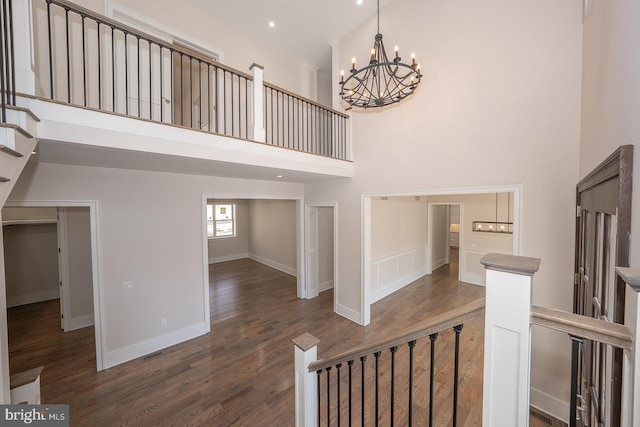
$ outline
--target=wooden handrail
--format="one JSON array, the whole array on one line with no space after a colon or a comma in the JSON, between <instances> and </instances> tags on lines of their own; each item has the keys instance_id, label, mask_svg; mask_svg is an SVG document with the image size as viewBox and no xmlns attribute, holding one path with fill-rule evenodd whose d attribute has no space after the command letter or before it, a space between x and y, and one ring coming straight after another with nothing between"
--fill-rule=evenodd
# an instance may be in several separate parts
<instances>
[{"instance_id":1,"label":"wooden handrail","mask_svg":"<svg viewBox=\"0 0 640 427\"><path fill-rule=\"evenodd\" d=\"M263 83L264 86L288 95L318 107L322 109L344 118L348 119L350 116L341 112L304 97L265 81Z\"/></svg>"},{"instance_id":2,"label":"wooden handrail","mask_svg":"<svg viewBox=\"0 0 640 427\"><path fill-rule=\"evenodd\" d=\"M631 331L627 326L555 309L532 305L531 308L531 323L537 325L545 327L569 334L573 336L608 344L624 349L631 349L633 342L633 335Z\"/></svg>"},{"instance_id":3,"label":"wooden handrail","mask_svg":"<svg viewBox=\"0 0 640 427\"><path fill-rule=\"evenodd\" d=\"M401 335L390 338L383 339L352 349L329 358L319 360L309 364L309 372L313 372L334 366L339 363L344 363L351 360L396 346L402 345L414 340L445 330L483 316L485 312L485 298L483 297L431 318L416 327Z\"/></svg>"},{"instance_id":4,"label":"wooden handrail","mask_svg":"<svg viewBox=\"0 0 640 427\"><path fill-rule=\"evenodd\" d=\"M170 50L181 53L196 60L200 60L207 64L227 71L253 82L253 75L235 69L206 57L196 52L188 52L179 46L134 28L110 18L101 15L91 10L65 0L44 0L47 2L75 12L82 15L89 17L95 21L104 24L135 36L139 36L146 40Z\"/></svg>"}]
</instances>

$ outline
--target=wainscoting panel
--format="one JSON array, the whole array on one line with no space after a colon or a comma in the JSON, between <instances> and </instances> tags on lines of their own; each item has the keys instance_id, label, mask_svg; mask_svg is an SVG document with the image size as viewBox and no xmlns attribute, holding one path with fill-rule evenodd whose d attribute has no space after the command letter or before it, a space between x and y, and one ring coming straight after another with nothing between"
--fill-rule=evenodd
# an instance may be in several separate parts
<instances>
[{"instance_id":1,"label":"wainscoting panel","mask_svg":"<svg viewBox=\"0 0 640 427\"><path fill-rule=\"evenodd\" d=\"M418 279L426 274L426 261L427 245L416 248L373 261L371 267L370 300L372 303L381 299L387 296Z\"/></svg>"},{"instance_id":2,"label":"wainscoting panel","mask_svg":"<svg viewBox=\"0 0 640 427\"><path fill-rule=\"evenodd\" d=\"M459 280L468 283L485 286L485 271L480 261L481 258L489 252L465 249L461 248L459 252L460 259L459 260L461 267Z\"/></svg>"}]
</instances>

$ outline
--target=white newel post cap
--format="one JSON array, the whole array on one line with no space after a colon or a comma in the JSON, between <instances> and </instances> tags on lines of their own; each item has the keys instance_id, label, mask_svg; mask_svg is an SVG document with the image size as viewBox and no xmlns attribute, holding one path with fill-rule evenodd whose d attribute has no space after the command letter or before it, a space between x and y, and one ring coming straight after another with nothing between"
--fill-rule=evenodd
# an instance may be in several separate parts
<instances>
[{"instance_id":1,"label":"white newel post cap","mask_svg":"<svg viewBox=\"0 0 640 427\"><path fill-rule=\"evenodd\" d=\"M538 271L540 264L540 259L527 257L501 254L487 254L480 259L480 263L487 269L522 275L532 276Z\"/></svg>"}]
</instances>

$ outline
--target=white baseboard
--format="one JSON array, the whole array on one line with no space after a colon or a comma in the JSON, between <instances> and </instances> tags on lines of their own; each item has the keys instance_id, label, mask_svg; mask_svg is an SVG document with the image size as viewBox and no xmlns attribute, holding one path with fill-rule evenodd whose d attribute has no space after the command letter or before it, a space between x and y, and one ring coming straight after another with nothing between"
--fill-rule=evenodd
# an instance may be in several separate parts
<instances>
[{"instance_id":1,"label":"white baseboard","mask_svg":"<svg viewBox=\"0 0 640 427\"><path fill-rule=\"evenodd\" d=\"M370 300L371 304L372 304L389 295L399 290L422 277L426 275L424 270L420 270L413 273L400 278L394 282L382 288L370 293Z\"/></svg>"},{"instance_id":2,"label":"white baseboard","mask_svg":"<svg viewBox=\"0 0 640 427\"><path fill-rule=\"evenodd\" d=\"M89 314L91 315L87 315L68 319L66 325L65 332L71 331L94 325L94 314Z\"/></svg>"},{"instance_id":3,"label":"white baseboard","mask_svg":"<svg viewBox=\"0 0 640 427\"><path fill-rule=\"evenodd\" d=\"M462 271L460 273L459 281L472 284L483 286L486 286L485 281L485 276L480 276L475 274Z\"/></svg>"},{"instance_id":4,"label":"white baseboard","mask_svg":"<svg viewBox=\"0 0 640 427\"><path fill-rule=\"evenodd\" d=\"M568 424L568 416L570 412L570 406L568 402L565 402L538 390L534 388L530 388L530 405L541 411L550 415Z\"/></svg>"},{"instance_id":5,"label":"white baseboard","mask_svg":"<svg viewBox=\"0 0 640 427\"><path fill-rule=\"evenodd\" d=\"M60 292L58 288L53 290L45 291L22 295L15 296L11 297L7 297L7 307L12 307L56 299L60 298Z\"/></svg>"},{"instance_id":6,"label":"white baseboard","mask_svg":"<svg viewBox=\"0 0 640 427\"><path fill-rule=\"evenodd\" d=\"M200 336L209 332L210 328L203 322L153 338L128 346L109 352L105 354L104 363L104 370L126 362L163 349Z\"/></svg>"},{"instance_id":7,"label":"white baseboard","mask_svg":"<svg viewBox=\"0 0 640 427\"><path fill-rule=\"evenodd\" d=\"M334 282L332 278L331 280L318 284L318 292L322 292L333 288L334 286Z\"/></svg>"},{"instance_id":8,"label":"white baseboard","mask_svg":"<svg viewBox=\"0 0 640 427\"><path fill-rule=\"evenodd\" d=\"M247 253L242 253L238 254L233 254L215 257L209 257L209 261L208 259L209 264L222 263L220 262L232 261L242 259L249 258L249 254Z\"/></svg>"},{"instance_id":9,"label":"white baseboard","mask_svg":"<svg viewBox=\"0 0 640 427\"><path fill-rule=\"evenodd\" d=\"M296 268L289 267L266 258L250 253L248 257L253 260L261 263L278 270L296 277L297 273Z\"/></svg>"},{"instance_id":10,"label":"white baseboard","mask_svg":"<svg viewBox=\"0 0 640 427\"><path fill-rule=\"evenodd\" d=\"M446 264L446 259L444 258L440 258L442 259L437 260L432 263L432 271L436 270L438 268Z\"/></svg>"},{"instance_id":11,"label":"white baseboard","mask_svg":"<svg viewBox=\"0 0 640 427\"><path fill-rule=\"evenodd\" d=\"M361 318L361 313L357 311L343 305L336 303L335 306L336 309L335 312L340 315L362 326L363 322Z\"/></svg>"}]
</instances>

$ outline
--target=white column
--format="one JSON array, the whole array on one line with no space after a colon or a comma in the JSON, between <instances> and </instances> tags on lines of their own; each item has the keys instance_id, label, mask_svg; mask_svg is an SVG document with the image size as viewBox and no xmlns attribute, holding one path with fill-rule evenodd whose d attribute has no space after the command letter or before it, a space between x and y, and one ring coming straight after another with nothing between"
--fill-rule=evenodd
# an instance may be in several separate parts
<instances>
[{"instance_id":1,"label":"white column","mask_svg":"<svg viewBox=\"0 0 640 427\"><path fill-rule=\"evenodd\" d=\"M529 398L531 341L530 314L532 283L533 275L539 268L540 259L496 254L488 254L479 261L486 267L486 295L484 363L483 412L483 426L502 426L527 427L529 420Z\"/></svg>"},{"instance_id":2,"label":"white column","mask_svg":"<svg viewBox=\"0 0 640 427\"><path fill-rule=\"evenodd\" d=\"M264 126L264 97L263 74L263 67L254 63L250 68L253 74L252 97L251 120L251 132L250 139L259 142L266 142L266 134Z\"/></svg>"},{"instance_id":3,"label":"white column","mask_svg":"<svg viewBox=\"0 0 640 427\"><path fill-rule=\"evenodd\" d=\"M32 0L13 0L12 10L13 14L14 47L14 51L16 86L16 92L31 95L35 95L35 84L34 61L32 7Z\"/></svg>"},{"instance_id":4,"label":"white column","mask_svg":"<svg viewBox=\"0 0 640 427\"><path fill-rule=\"evenodd\" d=\"M317 374L314 372L309 373L308 368L309 364L317 360L317 347L319 340L308 333L306 333L292 340L295 345L295 423L296 427L309 427L316 426L317 420Z\"/></svg>"},{"instance_id":5,"label":"white column","mask_svg":"<svg viewBox=\"0 0 640 427\"><path fill-rule=\"evenodd\" d=\"M639 301L640 285L640 269L636 269L615 267L618 274L626 284L625 297L625 317L624 324L631 329L633 340L633 350L624 350L623 361L622 392L621 426L632 426L639 425L640 421L640 340L638 340L638 332L640 332L640 305Z\"/></svg>"}]
</instances>

